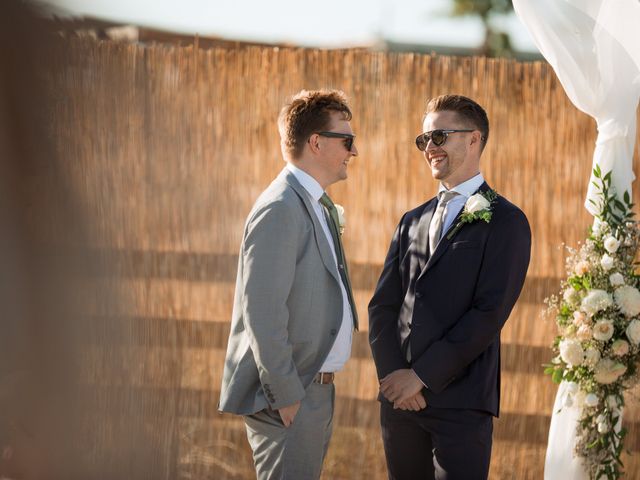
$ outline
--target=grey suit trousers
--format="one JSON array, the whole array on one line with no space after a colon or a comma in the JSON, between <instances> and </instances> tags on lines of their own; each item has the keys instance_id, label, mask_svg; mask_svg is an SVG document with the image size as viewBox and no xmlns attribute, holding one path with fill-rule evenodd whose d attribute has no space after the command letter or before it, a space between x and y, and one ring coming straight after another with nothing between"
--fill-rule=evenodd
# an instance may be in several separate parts
<instances>
[{"instance_id":1,"label":"grey suit trousers","mask_svg":"<svg viewBox=\"0 0 640 480\"><path fill-rule=\"evenodd\" d=\"M323 461L327 451L331 435L335 397L335 388L333 384L323 384L311 383L306 389L305 397L301 401L300 407L292 425L285 429L277 411L267 408L255 414L244 416L247 435L252 450L258 480L316 480L320 477Z\"/></svg>"}]
</instances>

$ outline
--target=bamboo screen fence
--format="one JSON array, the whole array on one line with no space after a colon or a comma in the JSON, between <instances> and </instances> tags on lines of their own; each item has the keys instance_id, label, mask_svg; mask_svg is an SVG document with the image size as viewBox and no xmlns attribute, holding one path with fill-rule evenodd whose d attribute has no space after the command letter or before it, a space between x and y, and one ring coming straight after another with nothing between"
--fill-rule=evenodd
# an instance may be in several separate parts
<instances>
[{"instance_id":1,"label":"bamboo screen fence","mask_svg":"<svg viewBox=\"0 0 640 480\"><path fill-rule=\"evenodd\" d=\"M402 213L435 194L437 186L412 140L420 131L426 99L445 92L465 93L487 108L492 134L482 160L482 171L490 184L526 212L533 230L533 252L525 289L503 332L502 414L495 424L491 479L542 479L545 448L555 388L540 368L549 358L554 329L551 320L542 319L543 299L556 290L565 271L561 243L575 244L584 237L590 219L583 206L595 135L594 121L571 106L552 70L544 63L346 50L331 51L268 48L206 49L132 45L69 39L54 60L60 67L48 76L48 86L54 98L50 128L69 186L90 224L89 248L103 261L87 288L109 293L109 301L88 302L92 335L85 354L85 373L94 401L93 443L87 449L96 458L111 452L118 461L135 465L144 453L150 461L132 477L163 479L222 479L253 478L252 462L241 419L216 412L232 304L238 248L244 220L254 200L283 167L275 119L286 97L303 88L340 88L350 97L359 154L349 167L349 180L331 187L331 196L346 208L345 246L363 326L354 341L352 358L337 378L337 405L333 438L324 470L324 479L386 479L378 421L377 382L368 346L366 309L395 226ZM640 472L640 409L632 400L624 418L629 428L627 470ZM34 176L46 183L46 172Z\"/></svg>"}]
</instances>

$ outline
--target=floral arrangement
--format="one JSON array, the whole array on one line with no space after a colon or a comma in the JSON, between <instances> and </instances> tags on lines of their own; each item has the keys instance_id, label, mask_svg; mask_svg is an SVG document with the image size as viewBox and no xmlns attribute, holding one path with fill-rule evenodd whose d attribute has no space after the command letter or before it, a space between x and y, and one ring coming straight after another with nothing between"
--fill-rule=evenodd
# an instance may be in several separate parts
<instances>
[{"instance_id":1,"label":"floral arrangement","mask_svg":"<svg viewBox=\"0 0 640 480\"><path fill-rule=\"evenodd\" d=\"M475 221L482 220L489 224L492 217L492 205L498 197L496 190L489 190L483 193L477 193L468 198L466 202L463 210L456 225L446 237L450 240L465 223L471 223Z\"/></svg>"},{"instance_id":2,"label":"floral arrangement","mask_svg":"<svg viewBox=\"0 0 640 480\"><path fill-rule=\"evenodd\" d=\"M563 405L569 407L575 405L582 408L577 426L575 452L582 459L591 479L616 479L623 475L621 457L626 430L621 427L621 414L624 403L624 391L638 383L637 369L640 358L640 303L639 278L635 273L635 259L640 237L638 226L632 219L630 196L626 191L621 202L611 190L611 172L604 175L597 166L594 170L595 185L599 192L599 202L593 202L600 212L584 244L578 249L567 248L569 253L566 263L568 278L563 282L561 296L553 296L546 300L549 312L554 313L559 332L553 346L556 355L544 371L557 383L568 382Z\"/></svg>"}]
</instances>

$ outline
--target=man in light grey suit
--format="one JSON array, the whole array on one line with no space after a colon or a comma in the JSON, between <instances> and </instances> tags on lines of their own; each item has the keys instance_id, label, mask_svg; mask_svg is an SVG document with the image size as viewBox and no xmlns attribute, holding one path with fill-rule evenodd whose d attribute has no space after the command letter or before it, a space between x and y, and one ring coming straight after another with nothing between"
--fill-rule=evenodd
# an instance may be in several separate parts
<instances>
[{"instance_id":1,"label":"man in light grey suit","mask_svg":"<svg viewBox=\"0 0 640 480\"><path fill-rule=\"evenodd\" d=\"M240 252L232 321L223 376L219 410L243 415L257 473L259 479L318 479L331 436L335 392L333 382L335 372L342 369L350 354L353 329L357 327L357 317L341 240L339 216L334 205L324 191L330 185L346 178L349 161L357 154L350 122L352 114L342 93L338 91L302 91L294 96L281 112L278 121L283 155L287 165L257 200L246 221Z\"/></svg>"}]
</instances>

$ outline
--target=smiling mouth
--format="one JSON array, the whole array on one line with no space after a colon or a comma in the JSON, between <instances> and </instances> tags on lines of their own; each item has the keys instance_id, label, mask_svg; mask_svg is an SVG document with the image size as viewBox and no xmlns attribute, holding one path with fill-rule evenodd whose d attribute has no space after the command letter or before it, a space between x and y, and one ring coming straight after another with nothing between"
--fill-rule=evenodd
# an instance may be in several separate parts
<instances>
[{"instance_id":1,"label":"smiling mouth","mask_svg":"<svg viewBox=\"0 0 640 480\"><path fill-rule=\"evenodd\" d=\"M429 158L429 162L432 167L440 165L440 164L446 160L446 155L435 155Z\"/></svg>"}]
</instances>

